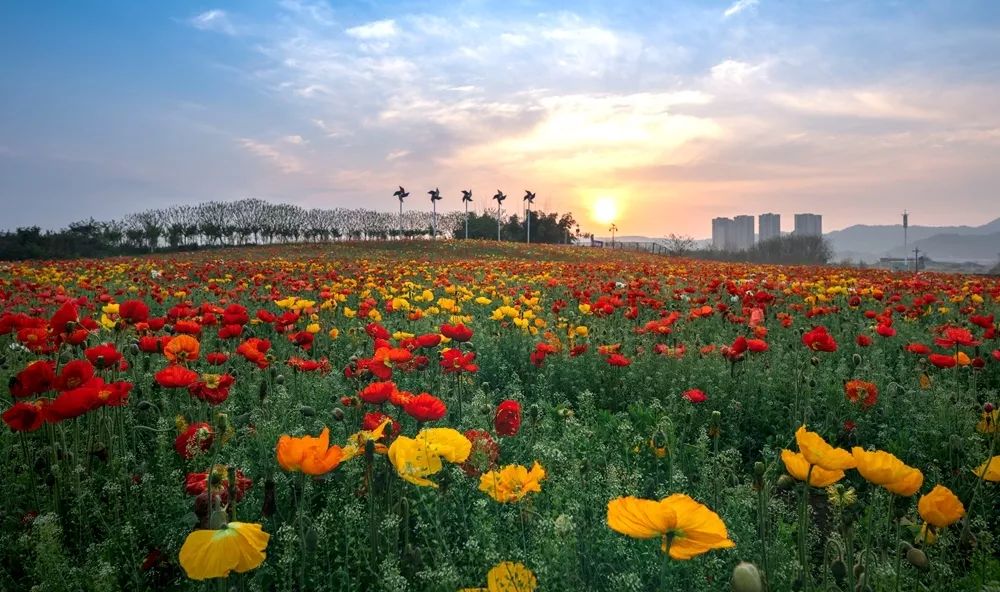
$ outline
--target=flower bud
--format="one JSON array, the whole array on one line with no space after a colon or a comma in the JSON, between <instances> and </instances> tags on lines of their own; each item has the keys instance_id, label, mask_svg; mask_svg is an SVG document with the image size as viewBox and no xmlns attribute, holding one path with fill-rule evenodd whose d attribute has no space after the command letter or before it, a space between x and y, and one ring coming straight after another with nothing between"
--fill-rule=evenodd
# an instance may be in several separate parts
<instances>
[{"instance_id":1,"label":"flower bud","mask_svg":"<svg viewBox=\"0 0 1000 592\"><path fill-rule=\"evenodd\" d=\"M830 568L832 574L837 581L841 582L845 579L846 575L846 566L842 559L838 558L831 563Z\"/></svg>"},{"instance_id":2,"label":"flower bud","mask_svg":"<svg viewBox=\"0 0 1000 592\"><path fill-rule=\"evenodd\" d=\"M929 566L929 561L926 555L922 550L911 546L906 552L906 559L915 567L923 571L927 570Z\"/></svg>"},{"instance_id":3,"label":"flower bud","mask_svg":"<svg viewBox=\"0 0 1000 592\"><path fill-rule=\"evenodd\" d=\"M282 385L285 383L285 379L284 375L280 374L277 374L274 379L276 384L278 385Z\"/></svg>"},{"instance_id":4,"label":"flower bud","mask_svg":"<svg viewBox=\"0 0 1000 592\"><path fill-rule=\"evenodd\" d=\"M332 413L334 421L343 421L344 417L344 412L340 407L334 409Z\"/></svg>"},{"instance_id":5,"label":"flower bud","mask_svg":"<svg viewBox=\"0 0 1000 592\"><path fill-rule=\"evenodd\" d=\"M315 410L312 406L301 405L299 409L300 414L305 417L313 417L317 414Z\"/></svg>"},{"instance_id":6,"label":"flower bud","mask_svg":"<svg viewBox=\"0 0 1000 592\"><path fill-rule=\"evenodd\" d=\"M995 409L994 405L990 402L988 402L984 404L983 408L984 412L989 413L990 413Z\"/></svg>"},{"instance_id":7,"label":"flower bud","mask_svg":"<svg viewBox=\"0 0 1000 592\"><path fill-rule=\"evenodd\" d=\"M761 577L757 568L754 564L746 562L741 562L733 569L731 580L731 589L735 592L760 592L763 588Z\"/></svg>"},{"instance_id":8,"label":"flower bud","mask_svg":"<svg viewBox=\"0 0 1000 592\"><path fill-rule=\"evenodd\" d=\"M788 475L781 475L777 481L777 487L780 489L787 489L792 487L795 483L795 479Z\"/></svg>"}]
</instances>

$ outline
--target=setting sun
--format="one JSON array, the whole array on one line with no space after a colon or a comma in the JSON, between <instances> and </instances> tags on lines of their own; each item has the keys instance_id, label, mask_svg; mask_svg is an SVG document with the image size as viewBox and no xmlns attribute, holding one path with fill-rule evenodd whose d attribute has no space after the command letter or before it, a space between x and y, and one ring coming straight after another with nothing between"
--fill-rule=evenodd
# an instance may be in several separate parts
<instances>
[{"instance_id":1,"label":"setting sun","mask_svg":"<svg viewBox=\"0 0 1000 592\"><path fill-rule=\"evenodd\" d=\"M607 224L615 221L618 213L616 204L614 198L608 197L600 197L595 202L592 209L593 218L597 221L603 224Z\"/></svg>"}]
</instances>

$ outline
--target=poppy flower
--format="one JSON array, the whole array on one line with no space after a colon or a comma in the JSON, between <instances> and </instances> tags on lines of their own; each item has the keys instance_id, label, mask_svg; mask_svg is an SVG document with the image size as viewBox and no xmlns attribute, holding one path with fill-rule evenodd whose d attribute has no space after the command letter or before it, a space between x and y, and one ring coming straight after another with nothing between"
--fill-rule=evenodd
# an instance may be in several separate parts
<instances>
[{"instance_id":1,"label":"poppy flower","mask_svg":"<svg viewBox=\"0 0 1000 592\"><path fill-rule=\"evenodd\" d=\"M229 390L235 381L234 377L228 374L209 374L208 373L200 375L200 380L190 385L188 388L190 395L213 405L218 405L225 401L229 395Z\"/></svg>"},{"instance_id":2,"label":"poppy flower","mask_svg":"<svg viewBox=\"0 0 1000 592\"><path fill-rule=\"evenodd\" d=\"M186 460L190 460L199 454L208 451L211 447L214 441L214 431L208 423L202 422L198 422L187 426L175 440L174 445L175 450L180 456Z\"/></svg>"},{"instance_id":3,"label":"poppy flower","mask_svg":"<svg viewBox=\"0 0 1000 592\"><path fill-rule=\"evenodd\" d=\"M871 407L877 402L878 396L878 389L876 385L870 382L859 380L850 380L845 383L844 389L847 400L852 403L861 403L862 407L866 409Z\"/></svg>"},{"instance_id":4,"label":"poppy flower","mask_svg":"<svg viewBox=\"0 0 1000 592\"><path fill-rule=\"evenodd\" d=\"M623 355L618 353L614 353L607 357L606 360L609 365L616 367L625 367L629 366L632 362L628 358Z\"/></svg>"},{"instance_id":5,"label":"poppy flower","mask_svg":"<svg viewBox=\"0 0 1000 592\"><path fill-rule=\"evenodd\" d=\"M802 343L810 349L814 351L833 352L837 350L837 345L835 340L828 332L826 328L822 326L818 326L813 329L802 336Z\"/></svg>"},{"instance_id":6,"label":"poppy flower","mask_svg":"<svg viewBox=\"0 0 1000 592\"><path fill-rule=\"evenodd\" d=\"M90 382L74 389L63 392L48 404L44 408L46 422L55 423L78 417L103 405L103 401L99 398L100 388L104 383L99 379L94 379Z\"/></svg>"},{"instance_id":7,"label":"poppy flower","mask_svg":"<svg viewBox=\"0 0 1000 592\"><path fill-rule=\"evenodd\" d=\"M473 331L461 323L455 325L447 324L442 324L440 327L441 334L448 338L458 342L466 342L470 341L473 335Z\"/></svg>"},{"instance_id":8,"label":"poppy flower","mask_svg":"<svg viewBox=\"0 0 1000 592\"><path fill-rule=\"evenodd\" d=\"M975 474L982 479L991 482L1000 482L1000 454L989 459L972 471Z\"/></svg>"},{"instance_id":9,"label":"poppy flower","mask_svg":"<svg viewBox=\"0 0 1000 592\"><path fill-rule=\"evenodd\" d=\"M906 497L914 495L920 488L923 482L923 474L917 469L908 466L892 454L882 451L867 451L859 447L854 447L851 452L857 463L857 471L870 483L884 487L893 493Z\"/></svg>"},{"instance_id":10,"label":"poppy flower","mask_svg":"<svg viewBox=\"0 0 1000 592\"><path fill-rule=\"evenodd\" d=\"M339 446L329 446L329 428L324 428L318 437L307 436L299 437L283 435L279 438L276 451L277 461L284 470L292 472L301 472L308 475L321 475L336 469L344 458L343 449Z\"/></svg>"},{"instance_id":11,"label":"poppy flower","mask_svg":"<svg viewBox=\"0 0 1000 592\"><path fill-rule=\"evenodd\" d=\"M489 570L487 577L487 588L464 589L460 592L533 592L537 587L537 579L533 572L521 563L507 562L501 562Z\"/></svg>"},{"instance_id":12,"label":"poppy flower","mask_svg":"<svg viewBox=\"0 0 1000 592\"><path fill-rule=\"evenodd\" d=\"M287 362L288 365L302 372L314 372L327 373L332 369L329 361L326 357L318 360L311 360L292 356Z\"/></svg>"},{"instance_id":13,"label":"poppy flower","mask_svg":"<svg viewBox=\"0 0 1000 592\"><path fill-rule=\"evenodd\" d=\"M18 402L2 413L2 420L14 431L30 432L35 431L43 425L45 419L44 408L45 403L42 401L34 401L30 402Z\"/></svg>"},{"instance_id":14,"label":"poppy flower","mask_svg":"<svg viewBox=\"0 0 1000 592\"><path fill-rule=\"evenodd\" d=\"M416 345L421 348L432 348L438 346L441 342L441 335L434 333L418 335L415 339Z\"/></svg>"},{"instance_id":15,"label":"poppy flower","mask_svg":"<svg viewBox=\"0 0 1000 592\"><path fill-rule=\"evenodd\" d=\"M216 365L216 366L224 364L228 361L229 357L226 353L220 352L211 352L206 355L206 361L211 365Z\"/></svg>"},{"instance_id":16,"label":"poppy flower","mask_svg":"<svg viewBox=\"0 0 1000 592\"><path fill-rule=\"evenodd\" d=\"M545 471L536 460L531 469L520 465L508 465L499 470L490 471L481 475L479 489L499 503L507 503L521 501L528 493L541 491L540 483L545 477Z\"/></svg>"},{"instance_id":17,"label":"poppy flower","mask_svg":"<svg viewBox=\"0 0 1000 592\"><path fill-rule=\"evenodd\" d=\"M438 487L438 485L427 478L437 473L443 468L442 459L452 463L462 463L466 461L471 451L471 442L459 432L451 428L429 428L421 430L414 438L403 436L397 437L389 448L387 456L401 478L418 486Z\"/></svg>"},{"instance_id":18,"label":"poppy flower","mask_svg":"<svg viewBox=\"0 0 1000 592\"><path fill-rule=\"evenodd\" d=\"M876 333L883 337L892 337L896 335L896 330L891 325L885 324L879 324L876 328Z\"/></svg>"},{"instance_id":19,"label":"poppy flower","mask_svg":"<svg viewBox=\"0 0 1000 592\"><path fill-rule=\"evenodd\" d=\"M119 317L128 323L134 325L148 320L149 316L149 308L142 300L129 300L121 304L118 311Z\"/></svg>"},{"instance_id":20,"label":"poppy flower","mask_svg":"<svg viewBox=\"0 0 1000 592\"><path fill-rule=\"evenodd\" d=\"M198 359L200 352L200 342L190 335L182 334L174 337L167 342L163 349L163 353L169 362L184 364Z\"/></svg>"},{"instance_id":21,"label":"poppy flower","mask_svg":"<svg viewBox=\"0 0 1000 592\"><path fill-rule=\"evenodd\" d=\"M447 412L447 407L442 400L428 393L422 393L413 397L405 403L403 410L409 415L420 422L424 422L435 421L442 418Z\"/></svg>"},{"instance_id":22,"label":"poppy flower","mask_svg":"<svg viewBox=\"0 0 1000 592\"><path fill-rule=\"evenodd\" d=\"M930 347L924 344L918 343L910 343L905 346L906 351L919 355L926 355L931 353Z\"/></svg>"},{"instance_id":23,"label":"poppy flower","mask_svg":"<svg viewBox=\"0 0 1000 592\"><path fill-rule=\"evenodd\" d=\"M162 341L156 337L147 335L139 338L137 344L139 350L145 353L160 353L162 349Z\"/></svg>"},{"instance_id":24,"label":"poppy flower","mask_svg":"<svg viewBox=\"0 0 1000 592\"><path fill-rule=\"evenodd\" d=\"M198 373L179 365L174 364L168 366L156 373L154 377L157 384L165 388L187 388L194 384L199 378Z\"/></svg>"},{"instance_id":25,"label":"poppy flower","mask_svg":"<svg viewBox=\"0 0 1000 592\"><path fill-rule=\"evenodd\" d=\"M241 336L243 331L243 326L238 324L228 324L222 326L217 333L218 338L224 340L237 338Z\"/></svg>"},{"instance_id":26,"label":"poppy flower","mask_svg":"<svg viewBox=\"0 0 1000 592\"><path fill-rule=\"evenodd\" d=\"M395 383L391 382L375 382L368 385L359 392L358 396L367 403L375 405L380 405L387 401L396 389Z\"/></svg>"},{"instance_id":27,"label":"poppy flower","mask_svg":"<svg viewBox=\"0 0 1000 592\"><path fill-rule=\"evenodd\" d=\"M795 438L800 451L809 464L815 465L830 471L850 469L856 467L856 461L853 455L846 450L834 447L827 443L821 436L816 433L808 431L803 424L795 433Z\"/></svg>"},{"instance_id":28,"label":"poppy flower","mask_svg":"<svg viewBox=\"0 0 1000 592\"><path fill-rule=\"evenodd\" d=\"M98 369L107 369L112 367L119 363L122 358L122 354L116 350L114 344L107 343L86 349L84 353L86 358L90 361L92 365Z\"/></svg>"},{"instance_id":29,"label":"poppy flower","mask_svg":"<svg viewBox=\"0 0 1000 592\"><path fill-rule=\"evenodd\" d=\"M506 437L511 437L516 435L520 429L522 413L520 403L513 400L504 400L497 408L494 418L494 427L498 435Z\"/></svg>"},{"instance_id":30,"label":"poppy flower","mask_svg":"<svg viewBox=\"0 0 1000 592\"><path fill-rule=\"evenodd\" d=\"M476 357L475 352L468 352L463 354L459 349L449 349L442 353L442 358L440 362L441 367L445 373L458 373L465 372L474 373L478 371L478 366L473 363Z\"/></svg>"},{"instance_id":31,"label":"poppy flower","mask_svg":"<svg viewBox=\"0 0 1000 592\"><path fill-rule=\"evenodd\" d=\"M706 394L700 389L693 388L682 393L682 397L692 403L697 404L705 402L707 398Z\"/></svg>"},{"instance_id":32,"label":"poppy flower","mask_svg":"<svg viewBox=\"0 0 1000 592\"><path fill-rule=\"evenodd\" d=\"M755 338L746 340L746 346L749 351L755 353L760 353L768 351L769 347L766 341L762 339Z\"/></svg>"},{"instance_id":33,"label":"poppy flower","mask_svg":"<svg viewBox=\"0 0 1000 592\"><path fill-rule=\"evenodd\" d=\"M931 353L926 360L936 367L941 368L951 368L957 365L957 360L954 356L935 353Z\"/></svg>"},{"instance_id":34,"label":"poppy flower","mask_svg":"<svg viewBox=\"0 0 1000 592\"><path fill-rule=\"evenodd\" d=\"M471 443L472 447L469 457L461 466L462 470L469 476L479 476L485 471L494 467L499 457L499 446L487 431L471 429L463 433Z\"/></svg>"},{"instance_id":35,"label":"poppy flower","mask_svg":"<svg viewBox=\"0 0 1000 592\"><path fill-rule=\"evenodd\" d=\"M786 449L781 451L781 458L789 475L800 481L805 481L808 475L808 485L819 488L826 487L835 483L844 477L844 470L828 470L818 466L810 464L802 453L797 453Z\"/></svg>"},{"instance_id":36,"label":"poppy flower","mask_svg":"<svg viewBox=\"0 0 1000 592\"><path fill-rule=\"evenodd\" d=\"M957 496L949 489L939 484L934 487L930 492L922 496L918 502L918 510L921 517L929 524L938 528L944 528L956 522L965 515L965 508Z\"/></svg>"},{"instance_id":37,"label":"poppy flower","mask_svg":"<svg viewBox=\"0 0 1000 592\"><path fill-rule=\"evenodd\" d=\"M212 489L224 496L228 496L229 482L228 466L222 465L215 465L212 472L188 473L185 478L185 491L188 495L197 496L208 491L210 478L212 482ZM235 469L237 501L242 499L246 490L252 486L253 482L240 469ZM224 504L228 498L222 497Z\"/></svg>"},{"instance_id":38,"label":"poppy flower","mask_svg":"<svg viewBox=\"0 0 1000 592\"><path fill-rule=\"evenodd\" d=\"M974 339L971 332L967 329L959 327L946 327L941 332L941 336L934 339L935 344L947 348L952 348L960 346L968 346L970 347L980 345L980 341Z\"/></svg>"},{"instance_id":39,"label":"poppy flower","mask_svg":"<svg viewBox=\"0 0 1000 592\"><path fill-rule=\"evenodd\" d=\"M31 363L13 377L9 384L9 389L13 398L24 398L41 394L53 389L57 382L54 361L40 360Z\"/></svg>"},{"instance_id":40,"label":"poppy flower","mask_svg":"<svg viewBox=\"0 0 1000 592\"><path fill-rule=\"evenodd\" d=\"M237 347L236 352L252 363L256 364L261 369L267 368L269 364L267 353L271 349L271 344L269 340L257 338L249 338Z\"/></svg>"},{"instance_id":41,"label":"poppy flower","mask_svg":"<svg viewBox=\"0 0 1000 592\"><path fill-rule=\"evenodd\" d=\"M259 567L266 558L266 550L270 535L263 531L260 524L252 523L230 522L217 530L196 530L188 535L179 553L179 561L189 579L198 580L228 577L231 572L243 573Z\"/></svg>"},{"instance_id":42,"label":"poppy flower","mask_svg":"<svg viewBox=\"0 0 1000 592\"><path fill-rule=\"evenodd\" d=\"M387 430L385 434L390 440L400 433L401 428L400 424L392 418L380 412L372 411L365 414L362 419L362 430L372 432L378 429L383 423L388 422L388 425L382 429Z\"/></svg>"},{"instance_id":43,"label":"poppy flower","mask_svg":"<svg viewBox=\"0 0 1000 592\"><path fill-rule=\"evenodd\" d=\"M612 530L631 537L643 539L661 538L661 551L676 560L687 560L713 549L733 548L735 544L728 536L725 524L716 513L684 494L675 494L659 501L642 499L629 496L615 499L608 503L607 523Z\"/></svg>"},{"instance_id":44,"label":"poppy flower","mask_svg":"<svg viewBox=\"0 0 1000 592\"><path fill-rule=\"evenodd\" d=\"M868 336L864 334L859 334L856 338L856 344L861 347L869 347L872 343L872 339Z\"/></svg>"}]
</instances>

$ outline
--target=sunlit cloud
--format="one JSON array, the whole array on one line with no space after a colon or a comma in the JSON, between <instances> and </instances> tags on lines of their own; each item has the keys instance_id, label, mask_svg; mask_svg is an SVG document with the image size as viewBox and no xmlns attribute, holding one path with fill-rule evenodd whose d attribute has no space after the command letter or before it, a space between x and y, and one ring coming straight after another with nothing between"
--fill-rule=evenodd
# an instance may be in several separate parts
<instances>
[{"instance_id":1,"label":"sunlit cloud","mask_svg":"<svg viewBox=\"0 0 1000 592\"><path fill-rule=\"evenodd\" d=\"M759 4L759 0L737 0L723 12L723 17L728 18L734 16L744 11L755 7Z\"/></svg>"}]
</instances>

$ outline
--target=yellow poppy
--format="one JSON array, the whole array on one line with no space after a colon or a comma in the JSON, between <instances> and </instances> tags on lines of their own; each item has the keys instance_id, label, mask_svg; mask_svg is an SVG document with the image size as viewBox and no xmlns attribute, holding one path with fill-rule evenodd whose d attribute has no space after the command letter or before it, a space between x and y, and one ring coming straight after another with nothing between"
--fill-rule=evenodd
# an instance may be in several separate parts
<instances>
[{"instance_id":1,"label":"yellow poppy","mask_svg":"<svg viewBox=\"0 0 1000 592\"><path fill-rule=\"evenodd\" d=\"M808 475L809 481L809 485L814 487L823 488L835 483L844 477L844 472L841 470L828 470L819 466L813 465L810 473L810 464L806 459L802 453L796 453L787 449L782 451L781 458L789 475L800 481L805 481Z\"/></svg>"},{"instance_id":2,"label":"yellow poppy","mask_svg":"<svg viewBox=\"0 0 1000 592\"><path fill-rule=\"evenodd\" d=\"M919 499L918 506L919 513L926 522L938 528L944 528L956 522L964 516L965 512L964 506L951 490L941 485L936 485L929 493L924 495Z\"/></svg>"},{"instance_id":3,"label":"yellow poppy","mask_svg":"<svg viewBox=\"0 0 1000 592\"><path fill-rule=\"evenodd\" d=\"M497 502L506 503L519 501L531 492L541 492L540 481L544 479L546 475L544 470L536 460L530 471L525 467L520 465L508 465L497 471L490 471L481 475L479 489L487 494Z\"/></svg>"},{"instance_id":4,"label":"yellow poppy","mask_svg":"<svg viewBox=\"0 0 1000 592\"><path fill-rule=\"evenodd\" d=\"M436 483L426 478L437 473L443 468L442 458L453 463L461 463L467 459L471 451L471 442L458 431L450 428L429 428L420 431L415 438L400 436L393 442L388 451L389 459L402 479L417 485L433 487L437 487Z\"/></svg>"},{"instance_id":5,"label":"yellow poppy","mask_svg":"<svg viewBox=\"0 0 1000 592\"><path fill-rule=\"evenodd\" d=\"M800 451L808 463L830 471L850 469L856 467L856 462L851 453L846 450L834 447L829 444L820 436L816 433L808 431L803 424L796 432L795 437Z\"/></svg>"},{"instance_id":6,"label":"yellow poppy","mask_svg":"<svg viewBox=\"0 0 1000 592\"><path fill-rule=\"evenodd\" d=\"M266 557L266 549L270 535L263 531L260 524L253 523L231 522L217 530L197 530L189 534L179 553L179 561L189 579L198 580L227 577L231 571L242 573L259 567Z\"/></svg>"},{"instance_id":7,"label":"yellow poppy","mask_svg":"<svg viewBox=\"0 0 1000 592\"><path fill-rule=\"evenodd\" d=\"M537 579L531 570L520 563L508 562L501 562L487 573L487 588L465 588L458 592L533 592L537 586Z\"/></svg>"},{"instance_id":8,"label":"yellow poppy","mask_svg":"<svg viewBox=\"0 0 1000 592\"><path fill-rule=\"evenodd\" d=\"M974 474L987 481L996 482L1000 482L1000 455L997 455L988 460L972 471Z\"/></svg>"},{"instance_id":9,"label":"yellow poppy","mask_svg":"<svg viewBox=\"0 0 1000 592\"><path fill-rule=\"evenodd\" d=\"M629 496L615 499L608 503L607 523L611 529L634 538L646 539L661 537L661 550L674 559L686 560L713 549L730 548L736 545L728 537L725 524L716 513L684 494L675 494L659 501L642 499Z\"/></svg>"},{"instance_id":10,"label":"yellow poppy","mask_svg":"<svg viewBox=\"0 0 1000 592\"><path fill-rule=\"evenodd\" d=\"M997 424L1000 419L1000 410L994 409L989 412L983 411L980 420L976 425L976 430L981 433L995 433L997 429Z\"/></svg>"},{"instance_id":11,"label":"yellow poppy","mask_svg":"<svg viewBox=\"0 0 1000 592\"><path fill-rule=\"evenodd\" d=\"M857 464L857 470L865 479L874 484L882 486L892 492L902 496L912 496L919 489L923 482L923 475L919 470L908 466L892 454L884 451L867 451L859 447L853 447L852 452Z\"/></svg>"},{"instance_id":12,"label":"yellow poppy","mask_svg":"<svg viewBox=\"0 0 1000 592\"><path fill-rule=\"evenodd\" d=\"M285 471L297 471L310 475L321 475L333 470L344 460L342 447L329 445L329 428L324 428L319 437L305 436L296 438L288 435L282 435L279 439L276 452L278 463Z\"/></svg>"}]
</instances>

